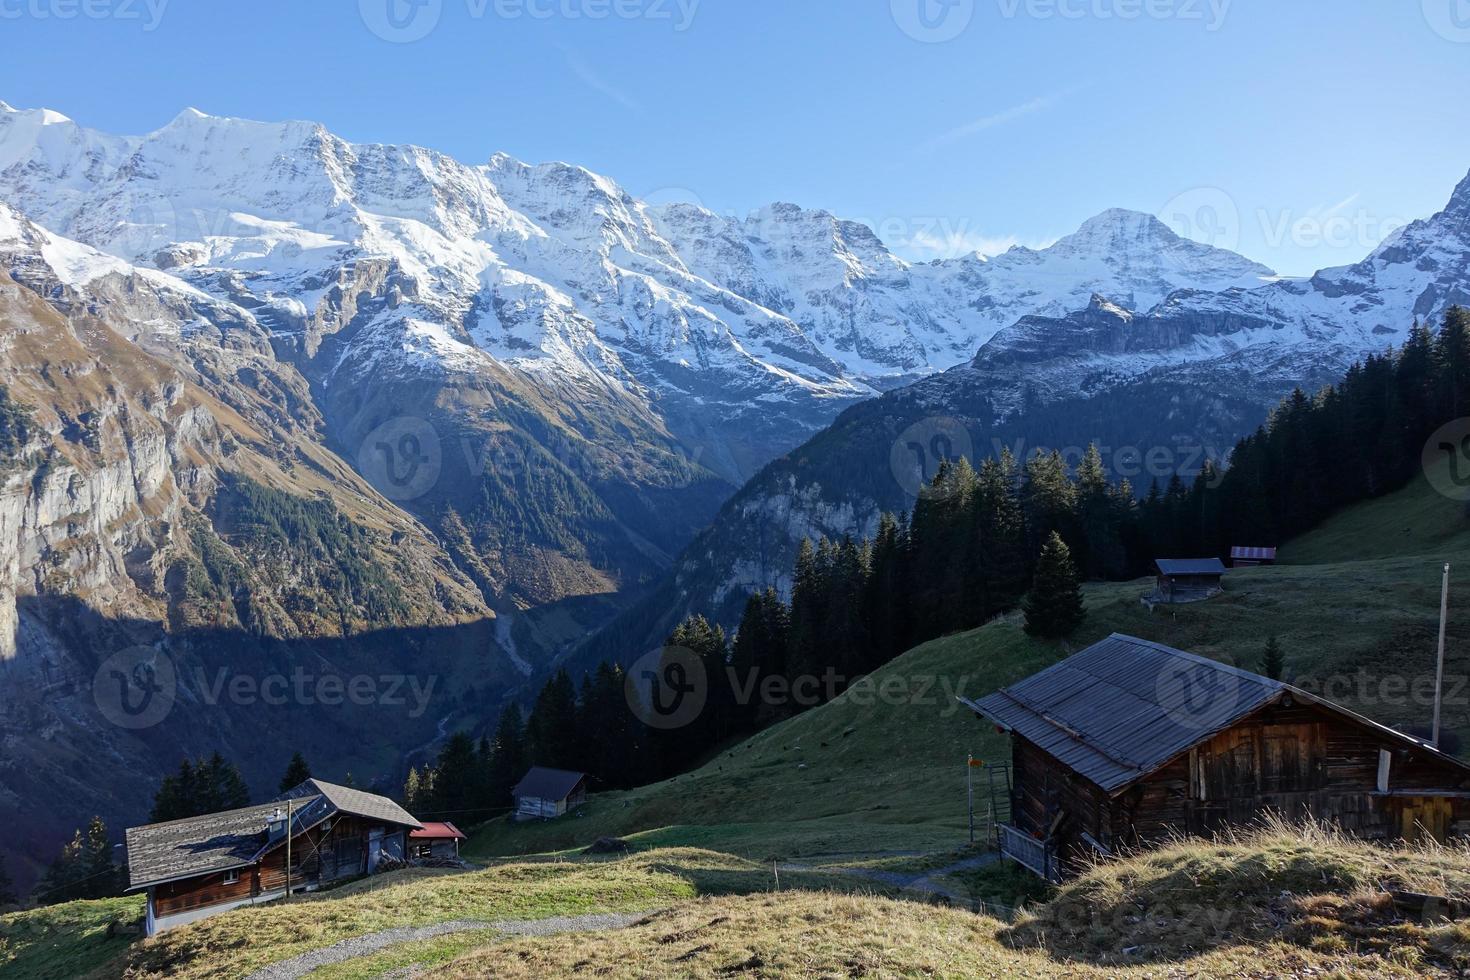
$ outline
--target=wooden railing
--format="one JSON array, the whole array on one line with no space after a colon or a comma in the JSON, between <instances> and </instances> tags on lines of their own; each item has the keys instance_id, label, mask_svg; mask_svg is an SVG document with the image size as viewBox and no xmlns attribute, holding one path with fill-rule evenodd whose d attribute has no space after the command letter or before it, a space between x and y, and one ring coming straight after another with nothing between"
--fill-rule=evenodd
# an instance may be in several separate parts
<instances>
[{"instance_id":1,"label":"wooden railing","mask_svg":"<svg viewBox=\"0 0 1470 980\"><path fill-rule=\"evenodd\" d=\"M1050 845L1008 824L1001 824L998 828L1000 832L1000 849L1002 856L1016 861L1047 881L1058 881L1058 873L1056 856Z\"/></svg>"}]
</instances>

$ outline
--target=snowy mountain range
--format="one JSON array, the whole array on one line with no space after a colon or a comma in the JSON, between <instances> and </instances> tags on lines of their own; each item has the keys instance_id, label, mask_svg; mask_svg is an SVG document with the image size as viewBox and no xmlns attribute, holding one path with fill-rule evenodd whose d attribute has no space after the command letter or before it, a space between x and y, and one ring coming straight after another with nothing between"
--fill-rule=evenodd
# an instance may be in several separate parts
<instances>
[{"instance_id":1,"label":"snowy mountain range","mask_svg":"<svg viewBox=\"0 0 1470 980\"><path fill-rule=\"evenodd\" d=\"M832 426L771 464L731 499L648 597L582 650L583 659L621 658L652 643L686 612L702 612L733 624L748 593L772 585L786 588L799 540L872 535L881 514L911 508L915 490L932 471L940 449L980 457L1008 447L1019 455L1046 448L1076 451L1094 441L1110 453L1127 448L1133 463L1114 465L1114 475L1143 490L1152 478L1164 483L1174 471L1196 469L1206 456L1221 458L1295 386L1310 391L1335 380L1356 360L1401 342L1415 321L1434 323L1450 305L1470 306L1470 181L1467 176L1441 212L1406 226L1356 265L1323 270L1308 279L1279 279L1218 289L1181 288L1160 296L1137 290L1130 302L1103 288L1065 312L1026 313L985 340L972 360L845 410ZM1169 248L1171 236L1147 217L1110 213L1045 254L1102 238L1095 251L1126 255L1127 243L1145 240ZM1135 464L1149 450L1169 461L1166 469L1148 473ZM915 473L915 446L930 451Z\"/></svg>"},{"instance_id":2,"label":"snowy mountain range","mask_svg":"<svg viewBox=\"0 0 1470 980\"><path fill-rule=\"evenodd\" d=\"M982 392L997 420L1037 403L1098 394L1159 369L1241 381L1263 403L1299 380L1328 375L1464 294L1466 188L1444 214L1404 229L1362 263L1291 281L1233 253L1180 238L1152 215L1108 209L1050 247L916 264L897 257L867 226L790 204L775 204L739 219L685 204L649 206L604 177L565 163L529 165L503 155L470 165L424 147L349 143L314 122L266 123L209 116L191 108L144 137L100 134L52 110L17 110L0 102L0 198L52 239L51 253L70 252L56 271L75 285L127 268L197 302L135 318L132 339L147 348L188 347L195 360L246 347L298 387L320 422L321 445L355 465L391 500L428 524L497 610L508 613L626 593L656 579L724 501L768 463L818 433L846 407L911 383L933 391L958 371ZM434 479L388 487L379 451L431 442ZM255 385L264 374L235 372L234 383Z\"/></svg>"},{"instance_id":3,"label":"snowy mountain range","mask_svg":"<svg viewBox=\"0 0 1470 980\"><path fill-rule=\"evenodd\" d=\"M352 144L308 122L266 123L212 117L191 109L145 137L99 134L52 110L17 110L0 103L0 198L54 237L92 250L67 268L74 281L108 273L116 261L210 299L219 315L155 318L136 329L144 345L174 345L203 331L225 346L265 339L276 363L303 378L329 447L355 463L383 425L427 422L441 454L438 480L409 494L378 488L440 531L448 511L467 518L468 540L456 555L502 612L626 590L657 575L730 494L769 461L817 432L844 407L919 377L967 362L987 340L1025 315L1063 316L1099 292L1141 310L1182 289L1218 290L1269 281L1271 271L1232 253L1180 239L1151 216L1107 210L1049 248L915 265L896 257L866 226L783 203L738 220L687 205L649 206L606 178L564 163L528 165L500 154L473 166L421 147ZM568 495L578 503L552 516L525 505L534 493Z\"/></svg>"}]
</instances>

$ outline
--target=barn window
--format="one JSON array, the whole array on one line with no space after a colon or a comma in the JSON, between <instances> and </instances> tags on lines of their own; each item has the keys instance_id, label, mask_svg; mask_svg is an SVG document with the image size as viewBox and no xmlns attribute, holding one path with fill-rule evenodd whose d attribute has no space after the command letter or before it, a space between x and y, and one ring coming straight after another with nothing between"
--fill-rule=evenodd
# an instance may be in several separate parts
<instances>
[{"instance_id":1,"label":"barn window","mask_svg":"<svg viewBox=\"0 0 1470 980\"><path fill-rule=\"evenodd\" d=\"M224 873L223 880L224 885L235 884L239 882L239 871L228 871Z\"/></svg>"}]
</instances>

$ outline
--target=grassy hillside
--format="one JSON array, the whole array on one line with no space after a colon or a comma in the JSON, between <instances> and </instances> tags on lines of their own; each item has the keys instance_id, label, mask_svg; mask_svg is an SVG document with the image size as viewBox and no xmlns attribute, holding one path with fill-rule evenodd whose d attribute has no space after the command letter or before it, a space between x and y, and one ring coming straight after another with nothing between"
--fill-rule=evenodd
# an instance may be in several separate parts
<instances>
[{"instance_id":1,"label":"grassy hillside","mask_svg":"<svg viewBox=\"0 0 1470 980\"><path fill-rule=\"evenodd\" d=\"M697 849L659 849L629 857L512 863L471 873L403 872L291 903L236 911L141 942L105 938L105 922L137 914L137 903L78 903L0 919L0 976L23 978L242 978L263 967L384 930L460 923L460 932L420 937L326 963L310 975L330 980L392 976L455 978L591 975L612 977L809 976L962 977L1406 977L1462 975L1470 965L1470 922L1429 922L1395 907L1392 893L1409 891L1470 899L1470 851L1435 847L1389 850L1342 839L1322 829L1273 827L1232 840L1185 842L1099 866L1044 901L1002 919L895 896L846 876L782 870L778 881L771 866ZM570 917L613 912L627 914L613 927Z\"/></svg>"},{"instance_id":2,"label":"grassy hillside","mask_svg":"<svg viewBox=\"0 0 1470 980\"><path fill-rule=\"evenodd\" d=\"M1027 638L1014 617L921 645L832 703L782 723L724 752L696 772L637 790L595 795L578 815L544 824L481 827L465 852L493 865L474 873L403 872L287 905L243 909L139 943L108 934L110 923L137 919L138 900L75 904L0 918L0 975L43 980L64 977L241 977L264 965L385 929L468 921L467 931L410 940L318 971L326 980L375 977L410 968L436 978L562 975L576 970L605 976L818 975L1077 977L1447 976L1470 969L1470 924L1425 923L1394 908L1390 890L1411 890L1470 900L1470 853L1462 848L1388 851L1313 830L1274 828L1226 842L1186 842L1104 865L1055 893L966 852L965 757L1005 761L1007 741L954 703L955 694L977 696L1021 677L1112 631L1128 632L1253 666L1269 633L1279 636L1296 680L1320 686L1327 677L1371 678L1328 693L1387 723L1422 720L1427 710L1389 693L1381 680L1399 678L1406 688L1431 672L1441 560L1470 565L1470 537L1457 506L1418 486L1347 513L1285 551L1282 566L1231 572L1226 594L1208 603L1151 612L1139 602L1148 581L1088 587L1089 621L1067 645ZM514 938L505 923L608 912L644 916L625 930ZM918 874L946 887L951 898L1030 905L1005 920L924 904L935 896L912 885ZM631 837L635 852L618 860L567 853L609 833ZM1452 622L1450 676L1469 674L1466 627ZM1470 736L1470 714L1457 702L1447 712L1449 727Z\"/></svg>"},{"instance_id":3,"label":"grassy hillside","mask_svg":"<svg viewBox=\"0 0 1470 980\"><path fill-rule=\"evenodd\" d=\"M1470 894L1470 851L1440 849L1386 851L1316 830L1276 828L1217 844L1188 842L1098 868L1063 888L1054 899L1007 922L969 913L874 897L797 893L702 900L656 914L627 930L577 938L526 939L485 945L425 974L432 978L563 976L576 972L609 977L684 976L1105 977L1405 977L1461 975L1470 964L1470 924L1419 922L1395 909L1390 889L1454 895Z\"/></svg>"},{"instance_id":4,"label":"grassy hillside","mask_svg":"<svg viewBox=\"0 0 1470 980\"><path fill-rule=\"evenodd\" d=\"M636 790L594 795L578 817L546 824L491 823L474 837L468 852L481 858L579 847L604 834L632 835L645 846L688 844L766 858L959 848L966 843L965 755L1006 762L1008 741L954 703L954 694L977 697L1027 675L1115 631L1132 634L1254 669L1269 635L1280 638L1291 679L1389 725L1427 722L1430 708L1412 695L1414 683L1432 679L1442 560L1455 561L1470 574L1470 529L1459 506L1420 481L1394 495L1353 508L1283 551L1284 565L1231 571L1225 594L1204 604L1149 610L1140 601L1151 581L1089 585L1087 622L1067 644L1044 643L1025 635L1016 616L922 645L898 658L842 698L764 731L694 772ZM1469 614L1451 620L1447 676L1470 676ZM1470 708L1462 697L1446 707L1445 725L1470 741Z\"/></svg>"}]
</instances>

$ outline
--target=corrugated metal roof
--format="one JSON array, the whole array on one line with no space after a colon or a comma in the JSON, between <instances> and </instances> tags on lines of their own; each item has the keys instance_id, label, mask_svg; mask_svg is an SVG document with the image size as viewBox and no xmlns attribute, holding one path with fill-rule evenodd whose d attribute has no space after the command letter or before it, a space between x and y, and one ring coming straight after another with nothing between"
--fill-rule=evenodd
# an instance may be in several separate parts
<instances>
[{"instance_id":1,"label":"corrugated metal roof","mask_svg":"<svg viewBox=\"0 0 1470 980\"><path fill-rule=\"evenodd\" d=\"M512 791L513 796L517 798L524 797L557 801L567 798L586 777L584 773L541 767L532 767Z\"/></svg>"},{"instance_id":2,"label":"corrugated metal roof","mask_svg":"<svg viewBox=\"0 0 1470 980\"><path fill-rule=\"evenodd\" d=\"M1277 547L1233 546L1231 552L1232 559L1264 561L1262 560L1275 560L1277 556Z\"/></svg>"},{"instance_id":3,"label":"corrugated metal roof","mask_svg":"<svg viewBox=\"0 0 1470 980\"><path fill-rule=\"evenodd\" d=\"M1226 568L1219 558L1210 558L1206 559L1156 559L1156 565L1160 573L1166 575L1201 575L1222 574L1226 572Z\"/></svg>"},{"instance_id":4,"label":"corrugated metal roof","mask_svg":"<svg viewBox=\"0 0 1470 980\"><path fill-rule=\"evenodd\" d=\"M1127 785L1271 700L1286 687L1281 683L1198 656L1147 641L1116 634L1050 668L976 702L967 702L976 710L1032 742L1109 793Z\"/></svg>"},{"instance_id":5,"label":"corrugated metal roof","mask_svg":"<svg viewBox=\"0 0 1470 980\"><path fill-rule=\"evenodd\" d=\"M1057 664L978 701L960 698L968 706L1035 745L1111 794L1122 789L1284 694L1320 706L1470 773L1470 764L1441 752L1426 743L1284 683L1164 645L1117 633Z\"/></svg>"},{"instance_id":6,"label":"corrugated metal roof","mask_svg":"<svg viewBox=\"0 0 1470 980\"><path fill-rule=\"evenodd\" d=\"M419 840L426 839L444 839L467 840L467 835L451 822L426 822L421 829L412 831L409 835L411 839Z\"/></svg>"}]
</instances>

